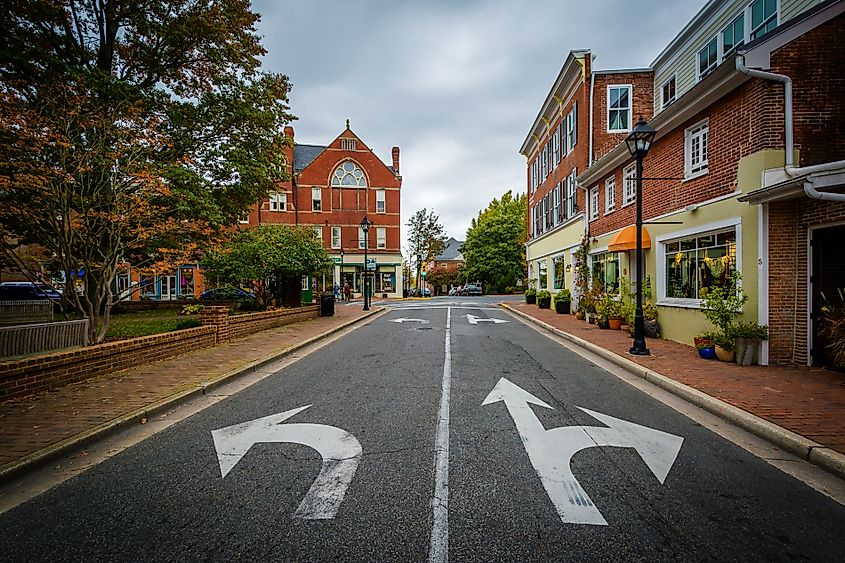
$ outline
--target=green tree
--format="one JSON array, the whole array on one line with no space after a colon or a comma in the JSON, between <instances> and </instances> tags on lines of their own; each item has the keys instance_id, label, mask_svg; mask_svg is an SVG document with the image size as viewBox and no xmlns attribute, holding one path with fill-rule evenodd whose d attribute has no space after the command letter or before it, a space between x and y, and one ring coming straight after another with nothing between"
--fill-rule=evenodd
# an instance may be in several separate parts
<instances>
[{"instance_id":1,"label":"green tree","mask_svg":"<svg viewBox=\"0 0 845 563\"><path fill-rule=\"evenodd\" d=\"M509 190L499 199L495 199L473 219L462 248L464 259L464 273L466 281L480 281L492 290L501 290L509 286L516 286L518 280L524 279L527 267L524 247L527 237L527 202L524 194L515 196Z\"/></svg>"},{"instance_id":2,"label":"green tree","mask_svg":"<svg viewBox=\"0 0 845 563\"><path fill-rule=\"evenodd\" d=\"M206 246L216 244L236 218L286 176L284 125L290 121L287 77L260 72L260 57L264 52L254 26L259 16L251 11L248 0L92 0L7 0L0 5L0 20L5 24L0 39L0 249L14 261L21 245L38 244L54 257L56 271L84 273L85 294L75 292L69 274L65 293L73 307L90 320L89 331L93 344L104 339L115 297L111 291L120 261L127 257L142 274L170 272L179 263L195 260Z\"/></svg>"},{"instance_id":3,"label":"green tree","mask_svg":"<svg viewBox=\"0 0 845 563\"><path fill-rule=\"evenodd\" d=\"M308 227L293 227L286 225L264 225L260 227L240 230L218 250L210 252L202 264L207 268L206 275L212 283L244 287L250 286L254 289L259 307L266 307L274 299L279 303L289 306L300 306L301 275L327 271L334 264L324 249L321 241L314 236L314 231Z\"/></svg>"},{"instance_id":4,"label":"green tree","mask_svg":"<svg viewBox=\"0 0 845 563\"><path fill-rule=\"evenodd\" d=\"M416 211L407 224L409 231L408 235L409 241L408 249L412 261L417 261L417 273L419 277L423 262L428 262L445 250L447 237L444 232L444 227L440 223L439 216L435 214L433 210L429 212L426 208Z\"/></svg>"}]
</instances>

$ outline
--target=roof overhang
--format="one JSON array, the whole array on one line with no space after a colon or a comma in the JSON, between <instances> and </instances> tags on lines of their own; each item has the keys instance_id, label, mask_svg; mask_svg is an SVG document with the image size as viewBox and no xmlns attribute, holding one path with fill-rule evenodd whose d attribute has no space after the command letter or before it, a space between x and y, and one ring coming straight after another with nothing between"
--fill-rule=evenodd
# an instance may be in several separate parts
<instances>
[{"instance_id":1,"label":"roof overhang","mask_svg":"<svg viewBox=\"0 0 845 563\"><path fill-rule=\"evenodd\" d=\"M753 191L738 197L738 201L753 204L760 204L809 197L805 191L805 186L808 182L817 190L836 190L841 191L845 186L845 167L827 172L807 173L793 177Z\"/></svg>"}]
</instances>

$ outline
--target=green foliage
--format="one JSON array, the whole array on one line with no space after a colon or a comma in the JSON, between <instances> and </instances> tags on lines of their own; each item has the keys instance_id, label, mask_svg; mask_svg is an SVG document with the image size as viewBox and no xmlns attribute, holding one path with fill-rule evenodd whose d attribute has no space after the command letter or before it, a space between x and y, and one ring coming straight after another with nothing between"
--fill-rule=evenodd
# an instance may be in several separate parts
<instances>
[{"instance_id":1,"label":"green foliage","mask_svg":"<svg viewBox=\"0 0 845 563\"><path fill-rule=\"evenodd\" d=\"M826 348L830 353L831 360L836 368L845 368L845 293L842 289L838 289L838 301L833 300L829 300L822 294L823 301L822 312L819 334L828 341Z\"/></svg>"},{"instance_id":2,"label":"green foliage","mask_svg":"<svg viewBox=\"0 0 845 563\"><path fill-rule=\"evenodd\" d=\"M574 266L575 276L574 281L577 292L580 296L584 296L589 291L590 277L591 274L588 259L590 244L590 240L588 236L584 235L574 254Z\"/></svg>"},{"instance_id":3,"label":"green foliage","mask_svg":"<svg viewBox=\"0 0 845 563\"><path fill-rule=\"evenodd\" d=\"M439 216L435 214L433 210L430 212L426 208L416 211L407 224L408 228L409 252L415 260L417 256L421 256L423 262L431 261L445 250L447 237L444 233L444 227L440 223Z\"/></svg>"},{"instance_id":4,"label":"green foliage","mask_svg":"<svg viewBox=\"0 0 845 563\"><path fill-rule=\"evenodd\" d=\"M200 313L204 307L204 305L200 303L195 303L191 304L188 304L182 307L180 314L183 315L195 315Z\"/></svg>"},{"instance_id":5,"label":"green foliage","mask_svg":"<svg viewBox=\"0 0 845 563\"><path fill-rule=\"evenodd\" d=\"M768 339L768 327L752 321L748 322L740 321L735 323L731 330L732 333L735 338L741 338L754 341L762 341Z\"/></svg>"},{"instance_id":6,"label":"green foliage","mask_svg":"<svg viewBox=\"0 0 845 563\"><path fill-rule=\"evenodd\" d=\"M179 330L198 327L202 325L198 319L183 319L178 322L175 327L175 330Z\"/></svg>"},{"instance_id":7,"label":"green foliage","mask_svg":"<svg viewBox=\"0 0 845 563\"><path fill-rule=\"evenodd\" d=\"M546 290L542 290L537 293L536 298L537 305L541 308L550 308L551 300L551 293Z\"/></svg>"},{"instance_id":8,"label":"green foliage","mask_svg":"<svg viewBox=\"0 0 845 563\"><path fill-rule=\"evenodd\" d=\"M712 340L713 344L722 348L727 351L733 351L735 347L735 335L731 332L726 333L719 331L714 334Z\"/></svg>"},{"instance_id":9,"label":"green foliage","mask_svg":"<svg viewBox=\"0 0 845 563\"><path fill-rule=\"evenodd\" d=\"M111 340L131 338L163 333L176 330L179 323L185 319L181 318L176 310L170 309L154 309L142 311L112 315L106 339Z\"/></svg>"},{"instance_id":10,"label":"green foliage","mask_svg":"<svg viewBox=\"0 0 845 563\"><path fill-rule=\"evenodd\" d=\"M532 287L530 287L526 289L524 293L526 297L536 296L537 294L537 290Z\"/></svg>"},{"instance_id":11,"label":"green foliage","mask_svg":"<svg viewBox=\"0 0 845 563\"><path fill-rule=\"evenodd\" d=\"M554 302L571 302L572 298L571 293L569 289L563 289L559 291L554 295Z\"/></svg>"},{"instance_id":12,"label":"green foliage","mask_svg":"<svg viewBox=\"0 0 845 563\"><path fill-rule=\"evenodd\" d=\"M696 345L697 349L710 348L714 346L714 341L716 338L718 333L715 331L706 331L696 336L702 341Z\"/></svg>"},{"instance_id":13,"label":"green foliage","mask_svg":"<svg viewBox=\"0 0 845 563\"><path fill-rule=\"evenodd\" d=\"M527 268L524 245L527 238L527 225L526 221L527 209L526 197L523 193L516 196L509 190L499 199L495 199L473 219L467 232L462 251L465 260L464 271L467 280L477 280L485 287L499 289L511 286L517 286L519 281L526 277Z\"/></svg>"},{"instance_id":14,"label":"green foliage","mask_svg":"<svg viewBox=\"0 0 845 563\"><path fill-rule=\"evenodd\" d=\"M308 227L292 227L285 225L263 225L256 228L240 230L220 250L209 253L203 263L207 270L206 275L212 283L243 287L250 285L254 287L259 308L270 305L273 294L279 295L280 287L286 283L298 283L301 275L325 271L332 267L333 262L324 249L322 242L314 236L314 231Z\"/></svg>"},{"instance_id":15,"label":"green foliage","mask_svg":"<svg viewBox=\"0 0 845 563\"><path fill-rule=\"evenodd\" d=\"M748 296L743 293L740 283L741 279L739 272L734 272L725 286L711 286L701 300L702 311L705 317L709 321L725 335L731 332L735 320L741 313L741 307L748 301Z\"/></svg>"}]
</instances>

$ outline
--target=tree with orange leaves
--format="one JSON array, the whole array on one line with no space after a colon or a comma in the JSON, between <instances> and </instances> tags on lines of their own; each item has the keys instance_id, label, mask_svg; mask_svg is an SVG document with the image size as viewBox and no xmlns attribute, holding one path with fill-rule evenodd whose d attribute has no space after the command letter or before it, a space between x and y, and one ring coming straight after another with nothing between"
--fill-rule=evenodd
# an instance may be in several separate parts
<instances>
[{"instance_id":1,"label":"tree with orange leaves","mask_svg":"<svg viewBox=\"0 0 845 563\"><path fill-rule=\"evenodd\" d=\"M259 16L251 11L247 0L92 0L6 0L0 9L5 32L0 36L0 247L9 258L21 262L15 251L23 245L39 245L52 255L56 271L83 276L85 293L75 291L70 274L64 291L74 309L89 319L90 342L103 341L114 302L114 278L122 262L128 260L142 273L157 274L172 270L180 263L198 260L204 250L215 245L238 217L286 176L284 125L295 119L288 111L288 77L261 72L259 58L264 52L254 28Z\"/></svg>"}]
</instances>

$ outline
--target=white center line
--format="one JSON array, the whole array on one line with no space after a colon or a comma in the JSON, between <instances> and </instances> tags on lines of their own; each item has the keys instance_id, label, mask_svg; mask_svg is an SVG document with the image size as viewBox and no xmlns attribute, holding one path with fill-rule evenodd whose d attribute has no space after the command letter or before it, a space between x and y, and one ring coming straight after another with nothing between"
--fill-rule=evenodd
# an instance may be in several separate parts
<instances>
[{"instance_id":1,"label":"white center line","mask_svg":"<svg viewBox=\"0 0 845 563\"><path fill-rule=\"evenodd\" d=\"M445 333L445 352L440 407L435 444L435 488L432 500L433 522L430 540L429 563L446 563L448 559L448 479L449 447L449 422L451 374L451 355L450 340L451 308L447 308L447 317Z\"/></svg>"}]
</instances>

